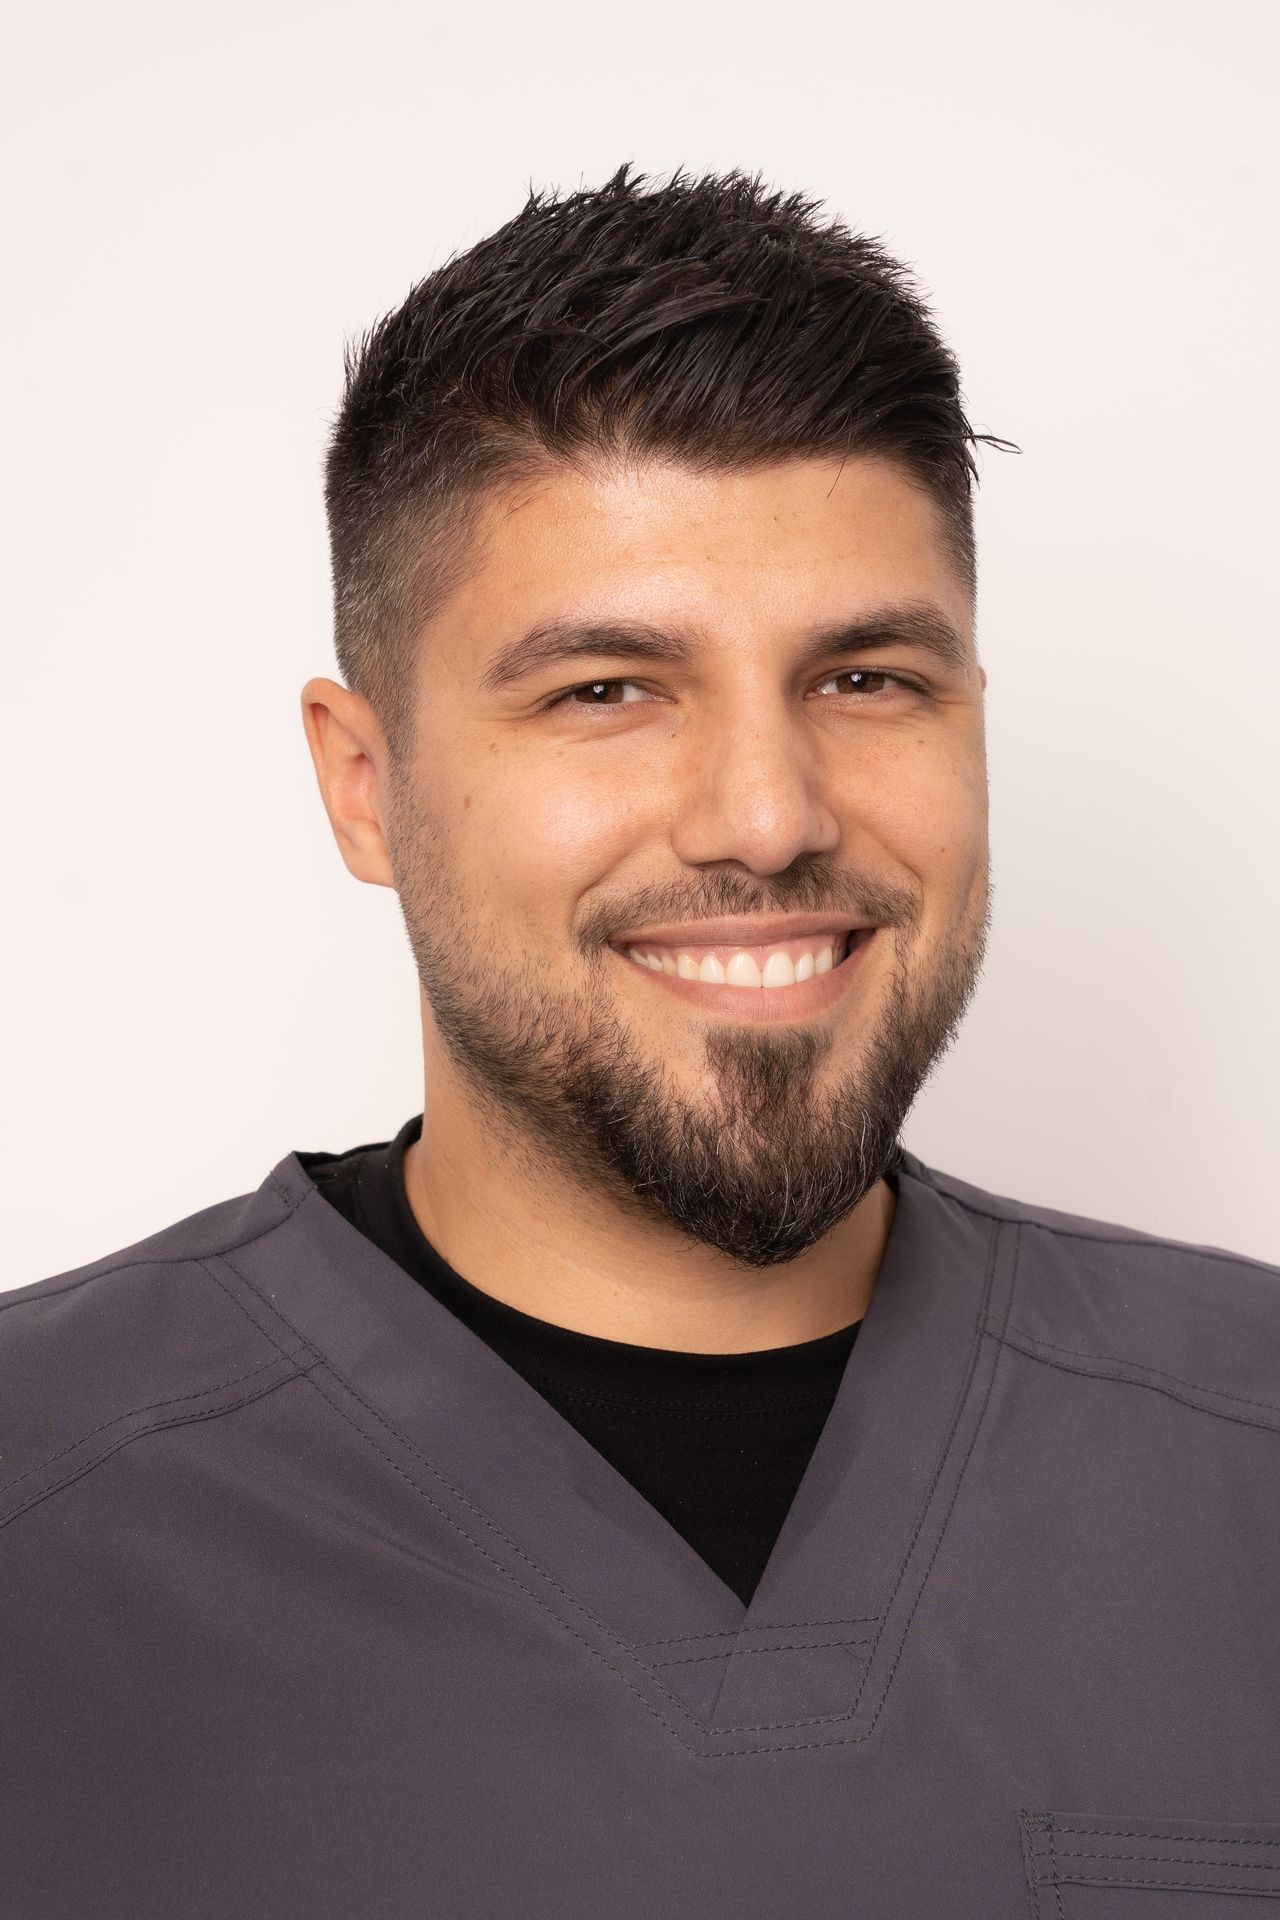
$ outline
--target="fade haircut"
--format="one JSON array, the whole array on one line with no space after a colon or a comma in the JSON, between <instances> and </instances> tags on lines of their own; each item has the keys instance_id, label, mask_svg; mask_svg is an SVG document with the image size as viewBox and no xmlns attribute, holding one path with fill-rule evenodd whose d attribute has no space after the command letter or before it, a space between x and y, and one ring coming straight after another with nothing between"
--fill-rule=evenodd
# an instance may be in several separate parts
<instances>
[{"instance_id":1,"label":"fade haircut","mask_svg":"<svg viewBox=\"0 0 1280 1920\"><path fill-rule=\"evenodd\" d=\"M962 406L958 367L907 271L874 240L814 219L819 202L773 190L736 170L650 186L625 163L603 186L558 197L533 190L515 218L417 283L402 304L346 349L346 389L327 452L325 494L331 545L337 663L348 686L370 700L396 764L410 754L419 635L464 574L479 507L485 497L554 468L649 455L673 458L699 472L754 468L788 458L877 453L894 459L935 501L951 554L973 597L976 576L971 489L977 477L973 433Z\"/></svg>"}]
</instances>

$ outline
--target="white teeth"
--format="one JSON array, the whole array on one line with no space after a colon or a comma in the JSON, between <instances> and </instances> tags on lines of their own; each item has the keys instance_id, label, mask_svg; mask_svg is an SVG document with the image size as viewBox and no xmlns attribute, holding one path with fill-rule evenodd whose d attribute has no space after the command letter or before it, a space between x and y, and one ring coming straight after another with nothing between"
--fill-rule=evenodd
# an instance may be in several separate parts
<instances>
[{"instance_id":1,"label":"white teeth","mask_svg":"<svg viewBox=\"0 0 1280 1920\"><path fill-rule=\"evenodd\" d=\"M763 984L761 974L754 959L749 953L740 951L733 954L729 960L725 971L727 984L732 986L758 988Z\"/></svg>"},{"instance_id":2,"label":"white teeth","mask_svg":"<svg viewBox=\"0 0 1280 1920\"><path fill-rule=\"evenodd\" d=\"M775 951L768 956L762 975L762 987L769 988L794 985L796 980L795 968L787 953L780 951Z\"/></svg>"},{"instance_id":3,"label":"white teeth","mask_svg":"<svg viewBox=\"0 0 1280 1920\"><path fill-rule=\"evenodd\" d=\"M647 969L685 980L759 990L772 990L797 984L831 971L852 947L853 937L841 934L816 949L804 951L794 963L783 949L768 953L762 973L752 953L743 950L733 953L725 964L710 952L699 961L690 953L644 952L633 946L626 949L631 960Z\"/></svg>"}]
</instances>

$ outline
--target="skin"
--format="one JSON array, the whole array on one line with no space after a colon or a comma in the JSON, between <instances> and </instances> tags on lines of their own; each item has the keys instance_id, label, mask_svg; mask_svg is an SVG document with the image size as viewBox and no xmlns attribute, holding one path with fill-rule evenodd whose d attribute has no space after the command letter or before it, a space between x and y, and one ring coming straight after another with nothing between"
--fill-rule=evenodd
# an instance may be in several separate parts
<instances>
[{"instance_id":1,"label":"skin","mask_svg":"<svg viewBox=\"0 0 1280 1920\"><path fill-rule=\"evenodd\" d=\"M405 1155L407 1197L426 1238L470 1282L527 1313L588 1334L671 1350L743 1353L819 1338L863 1316L893 1222L894 1191L880 1175L903 1111L953 1032L980 969L989 906L984 693L968 592L931 499L892 461L790 459L763 470L707 475L648 457L587 470L560 466L485 505L466 576L421 633L411 764L394 765L369 702L330 679L311 679L302 692L303 719L322 796L344 862L358 880L397 889L419 972L425 1094L422 1140ZM682 1002L608 945L619 933L668 921L827 911L876 918L879 929L836 1001L814 1017L759 1025ZM537 621L585 616L676 626L690 637L691 662L638 662L607 654L548 665L496 693L479 686L485 664ZM901 605L933 608L962 636L963 659L947 666L910 643L797 667L807 631Z\"/></svg>"}]
</instances>

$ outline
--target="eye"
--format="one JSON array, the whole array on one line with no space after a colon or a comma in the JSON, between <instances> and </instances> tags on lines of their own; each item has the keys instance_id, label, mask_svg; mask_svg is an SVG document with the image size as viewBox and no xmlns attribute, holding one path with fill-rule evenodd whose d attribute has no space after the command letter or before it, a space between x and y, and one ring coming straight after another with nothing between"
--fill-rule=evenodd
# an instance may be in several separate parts
<instances>
[{"instance_id":1,"label":"eye","mask_svg":"<svg viewBox=\"0 0 1280 1920\"><path fill-rule=\"evenodd\" d=\"M865 699L875 699L883 697L885 690L895 688L905 691L918 693L921 689L905 677L885 670L861 669L846 669L838 672L819 684L818 690L841 681L861 683L852 688L853 696Z\"/></svg>"},{"instance_id":2,"label":"eye","mask_svg":"<svg viewBox=\"0 0 1280 1920\"><path fill-rule=\"evenodd\" d=\"M565 690L545 703L545 710L567 705L603 707L634 703L623 699L609 698L610 690L632 688L643 698L648 697L637 683L620 679L606 679L581 684ZM585 699L579 700L578 695L587 695Z\"/></svg>"}]
</instances>

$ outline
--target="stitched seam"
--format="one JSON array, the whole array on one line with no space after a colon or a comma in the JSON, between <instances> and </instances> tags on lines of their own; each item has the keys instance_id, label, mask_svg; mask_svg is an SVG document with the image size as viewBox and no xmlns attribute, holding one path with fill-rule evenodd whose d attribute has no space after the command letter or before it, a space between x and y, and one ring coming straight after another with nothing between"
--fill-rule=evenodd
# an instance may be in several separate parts
<instances>
[{"instance_id":1,"label":"stitched seam","mask_svg":"<svg viewBox=\"0 0 1280 1920\"><path fill-rule=\"evenodd\" d=\"M277 1355L255 1367L198 1390L147 1404L118 1415L81 1435L77 1441L47 1457L0 1485L0 1495L33 1474L41 1471L67 1455L76 1451L96 1435L142 1414L204 1398L249 1378L279 1364L279 1359L293 1357Z\"/></svg>"},{"instance_id":2,"label":"stitched seam","mask_svg":"<svg viewBox=\"0 0 1280 1920\"><path fill-rule=\"evenodd\" d=\"M635 1649L618 1635L591 1607L559 1582L554 1576L529 1554L483 1509L474 1502L390 1423L371 1403L323 1356L318 1364L416 1460L472 1515L576 1611L587 1618L598 1631L623 1653L635 1655ZM321 1395L352 1427L378 1455L382 1458L466 1540L521 1590L529 1594L542 1609L558 1620L577 1638L583 1639L567 1621L522 1583L511 1570L493 1555L470 1533L361 1428L348 1411L319 1387L311 1369L305 1375ZM645 1661L638 1660L672 1705L698 1726L703 1724L661 1681ZM661 1717L650 1707L662 1724Z\"/></svg>"},{"instance_id":3,"label":"stitched seam","mask_svg":"<svg viewBox=\"0 0 1280 1920\"><path fill-rule=\"evenodd\" d=\"M1219 1263L1243 1266L1275 1281L1278 1276L1274 1265L1253 1257L1145 1233L1139 1229L1131 1230L1133 1238L1117 1234L1093 1234L1077 1229L1046 1224L1017 1213L999 1213L944 1190L926 1169L928 1176L924 1183L941 1198L979 1217L1061 1238L1080 1240L1092 1245L1110 1245L1159 1251L1190 1252Z\"/></svg>"},{"instance_id":4,"label":"stitched seam","mask_svg":"<svg viewBox=\"0 0 1280 1920\"><path fill-rule=\"evenodd\" d=\"M1047 1355L1006 1336L996 1335L1001 1344L1043 1365L1080 1377L1109 1380L1114 1383L1131 1385L1159 1394L1191 1409L1203 1412L1209 1416L1257 1430L1275 1432L1280 1429L1276 1424L1249 1418L1217 1408L1203 1405L1170 1388L1121 1372L1104 1374L1089 1366L1070 1366L1065 1361L1050 1359Z\"/></svg>"},{"instance_id":5,"label":"stitched seam","mask_svg":"<svg viewBox=\"0 0 1280 1920\"><path fill-rule=\"evenodd\" d=\"M1058 1864L1057 1837L1054 1815L1048 1814L1047 1819L1051 1869L1056 1911L1060 1920L1065 1920L1063 1906Z\"/></svg>"},{"instance_id":6,"label":"stitched seam","mask_svg":"<svg viewBox=\"0 0 1280 1920\"><path fill-rule=\"evenodd\" d=\"M982 1303L976 1320L977 1330L965 1378L928 1490L900 1565L853 1700L843 1712L799 1720L720 1729L724 1734L774 1730L786 1726L805 1727L850 1720L857 1712L872 1675L874 1656L918 1539L931 1512L938 1483L948 1463L958 1427L968 1405L985 1332L986 1309L990 1294L1001 1236L994 1230L990 1235ZM869 1737L881 1715L909 1637L911 1626L941 1545L989 1404L999 1353L999 1347L983 1403L929 1560L922 1574L890 1671L883 1685L877 1707L863 1733L844 1737L856 1741ZM1013 1263L1016 1278L1018 1241L1015 1236Z\"/></svg>"},{"instance_id":7,"label":"stitched seam","mask_svg":"<svg viewBox=\"0 0 1280 1920\"><path fill-rule=\"evenodd\" d=\"M998 1349L982 1408L977 1418L972 1436L932 1553L921 1580L899 1643L899 1647L882 1693L880 1703L868 1729L869 1734L879 1717L907 1643L914 1616L924 1592L935 1560L942 1544L949 1521L961 1488L966 1471L984 1421L996 1375L999 1353ZM870 1677L870 1669L863 1682L864 1688ZM886 1619L892 1602L892 1594L886 1610ZM1020 1222L1014 1231L1020 1234Z\"/></svg>"},{"instance_id":8,"label":"stitched seam","mask_svg":"<svg viewBox=\"0 0 1280 1920\"><path fill-rule=\"evenodd\" d=\"M304 1375L317 1392L390 1467L431 1507L502 1575L522 1592L543 1612L573 1637L594 1658L621 1680L657 1722L665 1728L688 1752L699 1757L706 1757L688 1742L678 1728L663 1717L621 1668L612 1664L603 1653L565 1619L561 1613L549 1606L546 1601L523 1582L501 1561L462 1527L454 1517L418 1483L356 1423L350 1413L322 1388L315 1375L320 1370L333 1373L335 1380L341 1381L341 1376L322 1359L314 1370L310 1370ZM625 1646L602 1622L596 1621L589 1608L576 1601L572 1595L564 1594L567 1598L597 1624L604 1634L625 1651ZM474 1509L478 1517L512 1546L522 1559L528 1559L514 1543L509 1541L492 1520L478 1509ZM534 1561L528 1560L534 1571L548 1580L552 1587L557 1586ZM691 1719L696 1718L673 1696L668 1696L677 1707ZM430 1470L443 1480L430 1463L424 1461ZM358 1401L361 1397L348 1387ZM369 1409L378 1417L375 1409ZM410 1446L410 1452L417 1451ZM556 1591L565 1592L557 1587Z\"/></svg>"},{"instance_id":9,"label":"stitched seam","mask_svg":"<svg viewBox=\"0 0 1280 1920\"><path fill-rule=\"evenodd\" d=\"M990 1234L983 1297L977 1317L975 1336L963 1384L927 1490L903 1555L876 1634L871 1637L871 1653L867 1655L857 1690L850 1704L840 1712L784 1721L716 1728L723 1735L815 1726L847 1721L856 1714L871 1676L876 1649L920 1535L932 1511L937 1486L949 1460L956 1432L968 1403L985 1332L985 1319L999 1238L997 1231ZM907 1620L893 1665L885 1682L877 1709L864 1733L852 1738L867 1738L878 1720L906 1643L912 1621L942 1539L972 1448L971 1442L957 1484Z\"/></svg>"},{"instance_id":10,"label":"stitched seam","mask_svg":"<svg viewBox=\"0 0 1280 1920\"><path fill-rule=\"evenodd\" d=\"M651 1666L665 1668L686 1664L696 1664L716 1660L793 1651L825 1650L831 1648L847 1648L866 1644L875 1638L871 1634L857 1639L760 1647L729 1647L719 1652L681 1657L646 1663Z\"/></svg>"},{"instance_id":11,"label":"stitched seam","mask_svg":"<svg viewBox=\"0 0 1280 1920\"><path fill-rule=\"evenodd\" d=\"M1192 1890L1214 1893L1223 1891L1245 1893L1264 1897L1279 1890L1261 1888L1257 1885L1241 1885L1225 1882L1183 1881L1163 1879L1072 1873L1071 1884L1084 1885L1117 1884L1165 1890ZM1063 1910L1059 1902L1059 1914Z\"/></svg>"},{"instance_id":12,"label":"stitched seam","mask_svg":"<svg viewBox=\"0 0 1280 1920\"><path fill-rule=\"evenodd\" d=\"M284 1200L288 1210L282 1218L243 1239L231 1242L229 1248L211 1247L198 1254L148 1256L123 1262L67 1282L64 1286L48 1288L42 1298L60 1298L88 1285L137 1269L154 1266L186 1267L207 1257L225 1254L253 1244L284 1226L305 1201L307 1195L293 1201L280 1183L270 1179ZM33 1299L0 1302L0 1312L38 1304Z\"/></svg>"},{"instance_id":13,"label":"stitched seam","mask_svg":"<svg viewBox=\"0 0 1280 1920\"><path fill-rule=\"evenodd\" d=\"M585 1602L566 1589L491 1518L386 1419L327 1358L323 1356L315 1364L333 1377L354 1400L472 1514L555 1591L622 1652L635 1653ZM350 1414L320 1388L311 1368L304 1374L319 1394L365 1441L383 1459L465 1539L509 1579L588 1648L591 1644L560 1615L549 1607L477 1541L357 1424ZM690 1752L703 1757L644 1697L622 1671L614 1667L595 1648L589 1649L641 1699L655 1719L670 1730ZM702 1723L663 1683L656 1672L641 1660L646 1672L673 1707L701 1729ZM227 1262L255 1294L260 1293L254 1282L232 1261ZM305 1336L283 1312L279 1316L305 1345Z\"/></svg>"},{"instance_id":14,"label":"stitched seam","mask_svg":"<svg viewBox=\"0 0 1280 1920\"><path fill-rule=\"evenodd\" d=\"M725 1735L817 1726L847 1721L856 1715L873 1670L876 1649L920 1535L931 1513L938 1484L950 1458L957 1430L969 1401L973 1380L985 1333L986 1310L1000 1237L995 1230L990 1234L983 1295L976 1321L976 1332L963 1384L928 1487L902 1558L876 1634L871 1637L871 1651L865 1658L862 1675L851 1703L840 1712L793 1720L718 1728L714 1731ZM892 1666L882 1689L879 1703L864 1733L845 1737L857 1741L868 1737L878 1720L909 1636L910 1627L938 1551L982 1420L980 1415L932 1553L923 1574Z\"/></svg>"},{"instance_id":15,"label":"stitched seam","mask_svg":"<svg viewBox=\"0 0 1280 1920\"><path fill-rule=\"evenodd\" d=\"M865 1732L868 1736L879 1719L908 1640L912 1624L942 1542L989 1405L999 1359L999 1344L986 1393L932 1552L920 1580L890 1671L881 1690L880 1700ZM884 1611L880 1634L884 1631L917 1538L932 1505L937 1483L950 1454L958 1425L968 1402L981 1348L982 1333L975 1342L966 1379L932 1483ZM999 1230L991 1232L982 1302L977 1323L985 1331L986 1311L993 1280L1001 1237ZM1018 1263L1021 1227L1016 1225L1006 1318L1011 1304ZM872 1674L875 1647L849 1712L856 1712Z\"/></svg>"},{"instance_id":16,"label":"stitched seam","mask_svg":"<svg viewBox=\"0 0 1280 1920\"><path fill-rule=\"evenodd\" d=\"M317 1351L302 1330L276 1305L265 1297L256 1283L230 1256L230 1251L224 1251L218 1255L240 1279L245 1286L258 1298L264 1309L293 1333L301 1345L311 1351ZM325 1355L319 1355L336 1378L342 1378ZM321 1198L317 1192L316 1197Z\"/></svg>"},{"instance_id":17,"label":"stitched seam","mask_svg":"<svg viewBox=\"0 0 1280 1920\"><path fill-rule=\"evenodd\" d=\"M999 1357L999 1344L983 1403L932 1553L921 1577L889 1674L882 1686L879 1703L867 1726L860 1732L817 1741L734 1750L730 1757L748 1757L757 1753L801 1751L839 1744L855 1744L869 1738L881 1715L909 1637L910 1629L941 1545L990 1401ZM964 1383L932 1479L884 1611L880 1633L887 1619L920 1533L931 1510L937 1485L951 1455L955 1434L969 1402L975 1372L986 1332L986 1311L1002 1235L997 1230L990 1234L983 1298L977 1318L977 1331ZM874 1643L852 1704L842 1712L798 1720L714 1729L723 1735L806 1727L850 1720L856 1713L871 1676L875 1650ZM1007 1314L1011 1305L1017 1270L1020 1223L1000 1222L996 1225L1014 1225L1015 1237ZM878 1645L879 1632L873 1638Z\"/></svg>"},{"instance_id":18,"label":"stitched seam","mask_svg":"<svg viewBox=\"0 0 1280 1920\"><path fill-rule=\"evenodd\" d=\"M298 1358L300 1349L289 1355L274 1333L255 1316L237 1294L217 1272L207 1259L201 1258L197 1263L206 1275L216 1284L226 1297L262 1336L280 1354L290 1358ZM305 1349L314 1359L319 1357L310 1343L304 1343Z\"/></svg>"},{"instance_id":19,"label":"stitched seam","mask_svg":"<svg viewBox=\"0 0 1280 1920\"><path fill-rule=\"evenodd\" d=\"M857 1624L874 1624L881 1616L877 1615L811 1621L770 1623L766 1626L756 1625L741 1630L755 1633L797 1630L818 1627L839 1626ZM641 1650L665 1645L686 1644L712 1639L736 1639L731 1631L720 1630L713 1633L677 1636L634 1644Z\"/></svg>"},{"instance_id":20,"label":"stitched seam","mask_svg":"<svg viewBox=\"0 0 1280 1920\"><path fill-rule=\"evenodd\" d=\"M321 1395L383 1459L465 1539L519 1588L601 1660L608 1670L616 1673L639 1699L645 1698L630 1680L574 1628L493 1555L366 1433L346 1410L321 1389L314 1372L322 1367L383 1427L511 1551L620 1650L636 1658L673 1707L703 1732L711 1731L678 1697L671 1693L658 1674L585 1603L567 1589L510 1537L491 1517L459 1491L456 1487L345 1380L325 1358L304 1375ZM721 1734L772 1731L777 1727L806 1726L848 1717L848 1713L800 1720L714 1730ZM644 1703L660 1724L667 1726L690 1752L709 1757L689 1743L648 1701Z\"/></svg>"},{"instance_id":21,"label":"stitched seam","mask_svg":"<svg viewBox=\"0 0 1280 1920\"><path fill-rule=\"evenodd\" d=\"M1213 1846L1234 1845L1255 1847L1280 1846L1280 1838L1268 1838L1252 1840L1219 1835L1155 1834L1146 1831L1115 1827L1100 1828L1069 1826L1061 1826L1059 1832L1070 1837L1128 1838L1177 1843L1202 1843Z\"/></svg>"},{"instance_id":22,"label":"stitched seam","mask_svg":"<svg viewBox=\"0 0 1280 1920\"><path fill-rule=\"evenodd\" d=\"M44 1500L65 1489L94 1470L97 1466L134 1441L156 1431L168 1430L206 1418L215 1417L256 1402L297 1378L306 1377L302 1371L296 1371L265 1385L257 1391L240 1395L222 1405L193 1409L183 1415L154 1421L118 1438L115 1443L105 1447L76 1471L70 1472L52 1486L37 1494L0 1518L0 1528L41 1504ZM278 1359L266 1365L280 1366Z\"/></svg>"},{"instance_id":23,"label":"stitched seam","mask_svg":"<svg viewBox=\"0 0 1280 1920\"><path fill-rule=\"evenodd\" d=\"M1037 1876L1039 1857L1036 1852L1036 1836L1044 1831L1044 1820L1026 1808L1020 1810L1020 1821L1023 1831L1024 1866L1031 1900L1032 1920L1040 1920L1039 1882Z\"/></svg>"},{"instance_id":24,"label":"stitched seam","mask_svg":"<svg viewBox=\"0 0 1280 1920\"><path fill-rule=\"evenodd\" d=\"M1122 1368L1128 1367L1172 1381L1194 1391L1248 1406L1258 1407L1280 1415L1280 1403L1257 1400L1198 1383L1159 1368L1149 1366L1139 1361L1127 1360L1115 1355L1096 1354L1055 1343L1035 1334L1031 1330L1009 1325L1006 1330L1009 1336L1018 1336L1036 1346L1040 1346L1081 1359L1102 1361L1110 1365Z\"/></svg>"},{"instance_id":25,"label":"stitched seam","mask_svg":"<svg viewBox=\"0 0 1280 1920\"><path fill-rule=\"evenodd\" d=\"M1149 1863L1159 1863L1189 1865L1207 1869L1230 1868L1275 1874L1278 1870L1273 1862L1251 1863L1236 1859L1222 1861L1156 1854L1117 1854L1064 1850L1058 1856L1063 1859L1092 1859Z\"/></svg>"}]
</instances>

